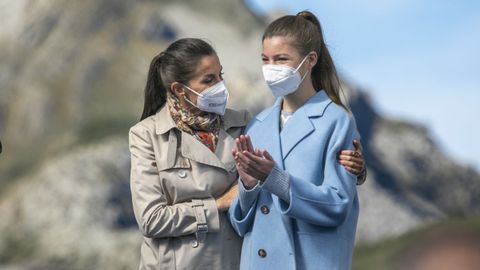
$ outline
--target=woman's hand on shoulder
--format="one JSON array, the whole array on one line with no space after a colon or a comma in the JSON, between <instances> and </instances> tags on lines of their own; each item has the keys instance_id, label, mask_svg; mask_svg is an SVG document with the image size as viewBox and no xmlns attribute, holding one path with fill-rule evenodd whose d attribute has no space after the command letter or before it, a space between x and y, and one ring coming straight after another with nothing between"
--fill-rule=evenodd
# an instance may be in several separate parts
<instances>
[{"instance_id":1,"label":"woman's hand on shoulder","mask_svg":"<svg viewBox=\"0 0 480 270\"><path fill-rule=\"evenodd\" d=\"M366 170L365 161L360 142L357 140L353 140L353 144L356 150L341 150L338 154L338 159L341 164L350 172L357 176L357 185L363 184L366 178Z\"/></svg>"}]
</instances>

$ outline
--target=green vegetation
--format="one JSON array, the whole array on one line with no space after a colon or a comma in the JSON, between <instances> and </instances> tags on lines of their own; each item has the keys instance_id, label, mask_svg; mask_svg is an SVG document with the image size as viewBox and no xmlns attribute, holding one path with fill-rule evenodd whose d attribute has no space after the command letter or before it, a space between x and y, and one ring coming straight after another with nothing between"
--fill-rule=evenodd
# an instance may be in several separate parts
<instances>
[{"instance_id":1,"label":"green vegetation","mask_svg":"<svg viewBox=\"0 0 480 270\"><path fill-rule=\"evenodd\" d=\"M420 243L424 243L431 232L440 231L453 231L461 233L468 232L480 234L480 216L463 219L449 219L430 224L401 236L396 238L388 239L375 244L367 245L360 245L356 247L354 254L352 269L355 270L383 270L392 269L392 263L399 254L406 250L412 249Z\"/></svg>"},{"instance_id":2,"label":"green vegetation","mask_svg":"<svg viewBox=\"0 0 480 270\"><path fill-rule=\"evenodd\" d=\"M87 123L81 127L78 133L79 140L77 143L81 144L90 143L114 135L123 135L126 139L128 135L129 128L135 124L138 120L131 117L127 117L123 118L98 118L94 120Z\"/></svg>"}]
</instances>

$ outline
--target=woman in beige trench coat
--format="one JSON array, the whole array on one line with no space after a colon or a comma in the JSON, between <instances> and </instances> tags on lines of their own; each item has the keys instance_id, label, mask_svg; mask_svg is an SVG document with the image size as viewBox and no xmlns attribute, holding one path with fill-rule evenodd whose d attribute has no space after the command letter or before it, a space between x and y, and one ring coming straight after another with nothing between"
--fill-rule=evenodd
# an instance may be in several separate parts
<instances>
[{"instance_id":1,"label":"woman in beige trench coat","mask_svg":"<svg viewBox=\"0 0 480 270\"><path fill-rule=\"evenodd\" d=\"M228 93L223 82L221 65L215 52L209 44L199 39L186 38L176 41L152 60L145 89L145 104L141 121L131 128L129 134L129 146L131 154L131 187L133 206L136 219L144 238L141 248L140 269L238 269L240 257L241 241L231 227L226 212L237 192L236 187L238 176L231 150L235 147L235 141L242 133L249 119L247 112L225 109ZM365 163L361 157L353 162L362 169Z\"/></svg>"}]
</instances>

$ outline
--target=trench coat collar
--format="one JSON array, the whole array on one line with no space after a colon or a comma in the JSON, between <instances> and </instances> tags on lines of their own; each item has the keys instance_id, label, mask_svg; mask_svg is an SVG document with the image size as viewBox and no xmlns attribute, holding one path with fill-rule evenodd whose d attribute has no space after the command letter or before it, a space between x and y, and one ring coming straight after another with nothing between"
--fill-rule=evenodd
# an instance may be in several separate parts
<instances>
[{"instance_id":1,"label":"trench coat collar","mask_svg":"<svg viewBox=\"0 0 480 270\"><path fill-rule=\"evenodd\" d=\"M156 132L159 136L160 135L165 133L173 128L176 128L176 125L169 112L167 104L166 104L155 114ZM246 126L248 119L245 112L238 112L230 109L226 109L225 114L221 116L224 130L227 130L233 127L241 127Z\"/></svg>"},{"instance_id":2,"label":"trench coat collar","mask_svg":"<svg viewBox=\"0 0 480 270\"><path fill-rule=\"evenodd\" d=\"M281 132L279 130L280 120L279 118L283 99L279 98L270 109L259 114L256 118L260 121L265 122L266 126L268 126L268 130L273 130L275 134L279 134L279 144L275 143L276 138L278 135L272 137L272 148L268 150L273 152L272 156L278 155L277 163L280 160L285 160L288 155L295 146L314 131L315 127L312 122L311 118L324 116L323 115L326 109L332 102L324 90L320 90L295 112L284 127Z\"/></svg>"},{"instance_id":3,"label":"trench coat collar","mask_svg":"<svg viewBox=\"0 0 480 270\"><path fill-rule=\"evenodd\" d=\"M181 136L181 152L183 157L193 160L197 162L216 167L232 172L235 168L235 162L231 153L232 148L234 145L234 138L227 132L229 128L240 127L247 125L247 118L244 113L238 112L228 109L227 109L224 116L222 116L223 125L219 132L219 135L215 153L199 141L193 136L184 132L180 132ZM176 125L168 110L168 106L164 105L156 114L156 134L164 134L173 129L176 129ZM177 140L173 136L169 136L169 158L176 158L172 156L177 152L170 149L177 149ZM170 132L170 135L174 134Z\"/></svg>"},{"instance_id":4,"label":"trench coat collar","mask_svg":"<svg viewBox=\"0 0 480 270\"><path fill-rule=\"evenodd\" d=\"M155 115L156 134L159 135L164 134L168 131L176 127L176 125L170 114L168 108L168 106L165 102L165 105L161 107L161 108Z\"/></svg>"}]
</instances>

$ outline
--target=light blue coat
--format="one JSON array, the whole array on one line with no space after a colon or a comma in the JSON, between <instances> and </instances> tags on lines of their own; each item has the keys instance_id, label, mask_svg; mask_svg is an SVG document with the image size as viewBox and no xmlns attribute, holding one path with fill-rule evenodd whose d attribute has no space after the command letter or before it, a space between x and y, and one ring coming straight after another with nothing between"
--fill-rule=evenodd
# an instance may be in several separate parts
<instances>
[{"instance_id":1,"label":"light blue coat","mask_svg":"<svg viewBox=\"0 0 480 270\"><path fill-rule=\"evenodd\" d=\"M246 190L240 182L239 187L239 194L230 208L230 220L236 232L244 238L242 248L241 269L325 269L330 270L351 268L351 264L359 206L356 188L356 176L348 172L337 160L337 152L343 149L353 149L352 140L359 137L354 120L345 110L331 101L324 91L320 91L295 112L280 132L279 125L280 121L281 99L252 119L246 130L252 139L254 147L268 150L275 160L277 164L264 183L250 190Z\"/></svg>"}]
</instances>

